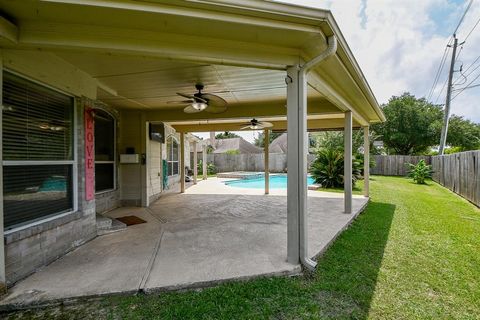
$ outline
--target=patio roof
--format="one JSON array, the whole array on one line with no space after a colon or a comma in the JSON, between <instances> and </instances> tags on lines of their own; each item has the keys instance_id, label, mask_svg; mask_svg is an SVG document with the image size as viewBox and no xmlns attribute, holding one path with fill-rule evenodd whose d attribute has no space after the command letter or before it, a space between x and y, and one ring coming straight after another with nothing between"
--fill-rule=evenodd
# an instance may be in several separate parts
<instances>
[{"instance_id":1,"label":"patio roof","mask_svg":"<svg viewBox=\"0 0 480 320\"><path fill-rule=\"evenodd\" d=\"M266 1L172 1L166 4L155 1L78 1L74 0L12 1L0 0L3 10L0 22L0 45L7 49L37 49L48 52L74 65L97 82L95 97L118 108L144 110L148 121L168 121L181 130L206 131L215 128L229 130L250 117L276 118L274 129L282 130L286 128L286 88L285 79L287 67L309 60L326 48L326 37L334 34L338 40L337 52L309 74L308 100L309 128L343 128L343 121L339 114L352 109L355 127L383 121L384 117L372 92L330 12L325 10L306 8ZM166 102L182 99L175 92L193 93L197 82L205 83L205 91L222 96L230 104L227 112L219 114L206 113L186 114L179 107ZM238 123L228 126L222 121L236 118ZM315 119L315 115L329 115L328 119Z\"/></svg>"}]
</instances>

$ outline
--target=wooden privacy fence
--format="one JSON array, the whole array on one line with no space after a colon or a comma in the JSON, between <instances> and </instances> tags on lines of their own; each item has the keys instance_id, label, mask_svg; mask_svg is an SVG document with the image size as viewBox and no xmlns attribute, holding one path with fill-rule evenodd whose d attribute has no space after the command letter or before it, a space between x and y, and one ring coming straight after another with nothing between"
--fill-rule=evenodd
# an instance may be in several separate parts
<instances>
[{"instance_id":1,"label":"wooden privacy fence","mask_svg":"<svg viewBox=\"0 0 480 320\"><path fill-rule=\"evenodd\" d=\"M376 155L372 157L374 158L376 164L374 168L371 168L371 174L383 175L392 176L404 176L408 174L408 163L417 164L422 158L427 164L431 164L431 156L414 156L392 155L385 156L381 155Z\"/></svg>"},{"instance_id":2,"label":"wooden privacy fence","mask_svg":"<svg viewBox=\"0 0 480 320\"><path fill-rule=\"evenodd\" d=\"M480 207L480 150L441 156L432 156L432 169L434 170L433 179L440 184L465 198Z\"/></svg>"},{"instance_id":3,"label":"wooden privacy fence","mask_svg":"<svg viewBox=\"0 0 480 320\"><path fill-rule=\"evenodd\" d=\"M475 204L480 207L480 150L475 151L470 151L441 156L405 156L393 155L385 156L377 155L373 156L376 166L371 169L371 174L394 176L404 176L408 174L408 163L416 164L423 158L427 164L432 164L433 174L433 180Z\"/></svg>"}]
</instances>

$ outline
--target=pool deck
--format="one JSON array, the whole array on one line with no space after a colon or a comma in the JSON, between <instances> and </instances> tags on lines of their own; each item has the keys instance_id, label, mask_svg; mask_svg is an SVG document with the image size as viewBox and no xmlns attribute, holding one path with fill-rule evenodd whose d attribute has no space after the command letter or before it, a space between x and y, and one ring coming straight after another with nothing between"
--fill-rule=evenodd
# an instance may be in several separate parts
<instances>
[{"instance_id":1,"label":"pool deck","mask_svg":"<svg viewBox=\"0 0 480 320\"><path fill-rule=\"evenodd\" d=\"M225 186L224 179L210 178L187 189L184 194L172 193L162 197L148 208L120 208L110 212L109 216L118 217L133 214L147 221L147 223L130 226L124 231L100 236L73 251L16 284L0 302L0 309L11 309L63 302L72 299L114 294L127 294L206 287L227 281L237 281L262 276L280 276L300 274L300 265L286 263L286 189L272 189L269 195L264 195L262 189L249 189ZM311 258L325 251L331 242L348 226L367 204L368 199L361 196L353 196L354 214L343 214L343 194L308 191L308 251Z\"/></svg>"}]
</instances>

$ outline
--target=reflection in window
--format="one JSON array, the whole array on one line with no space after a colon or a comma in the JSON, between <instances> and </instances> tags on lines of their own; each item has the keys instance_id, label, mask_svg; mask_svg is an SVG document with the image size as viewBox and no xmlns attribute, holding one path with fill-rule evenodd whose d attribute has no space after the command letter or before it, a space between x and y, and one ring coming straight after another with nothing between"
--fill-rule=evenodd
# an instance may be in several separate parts
<instances>
[{"instance_id":1,"label":"reflection in window","mask_svg":"<svg viewBox=\"0 0 480 320\"><path fill-rule=\"evenodd\" d=\"M178 175L179 171L179 145L175 138L171 135L167 140L167 158L168 172L168 176Z\"/></svg>"},{"instance_id":2,"label":"reflection in window","mask_svg":"<svg viewBox=\"0 0 480 320\"><path fill-rule=\"evenodd\" d=\"M110 114L100 109L95 109L95 127L94 131L95 137L95 191L98 192L115 189L115 120Z\"/></svg>"},{"instance_id":3,"label":"reflection in window","mask_svg":"<svg viewBox=\"0 0 480 320\"><path fill-rule=\"evenodd\" d=\"M75 165L73 153L73 117L74 105L73 98L56 91L20 77L8 72L3 71L3 117L2 121L3 147L3 168L4 224L7 229L57 214L73 210L73 165Z\"/></svg>"}]
</instances>

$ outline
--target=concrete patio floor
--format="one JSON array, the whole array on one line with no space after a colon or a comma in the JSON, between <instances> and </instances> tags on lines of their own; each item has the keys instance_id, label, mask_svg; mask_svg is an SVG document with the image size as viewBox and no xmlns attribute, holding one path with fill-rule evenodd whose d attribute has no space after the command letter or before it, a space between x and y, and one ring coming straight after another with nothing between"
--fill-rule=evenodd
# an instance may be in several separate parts
<instances>
[{"instance_id":1,"label":"concrete patio floor","mask_svg":"<svg viewBox=\"0 0 480 320\"><path fill-rule=\"evenodd\" d=\"M222 179L211 178L191 187L183 194L172 193L162 197L148 208L119 208L107 214L112 217L135 215L147 221L143 224L129 226L126 230L98 237L80 247L21 281L11 288L0 304L4 308L18 307L45 303L64 299L118 293L146 292L208 286L222 281L270 275L293 275L301 272L300 266L286 263L286 190L272 189L269 195L264 195L262 189L248 189L225 186ZM309 191L308 203L309 225L309 255L313 257L324 251L334 239L364 208L368 200L362 196L354 196L353 202L354 214L343 214L343 194Z\"/></svg>"}]
</instances>

